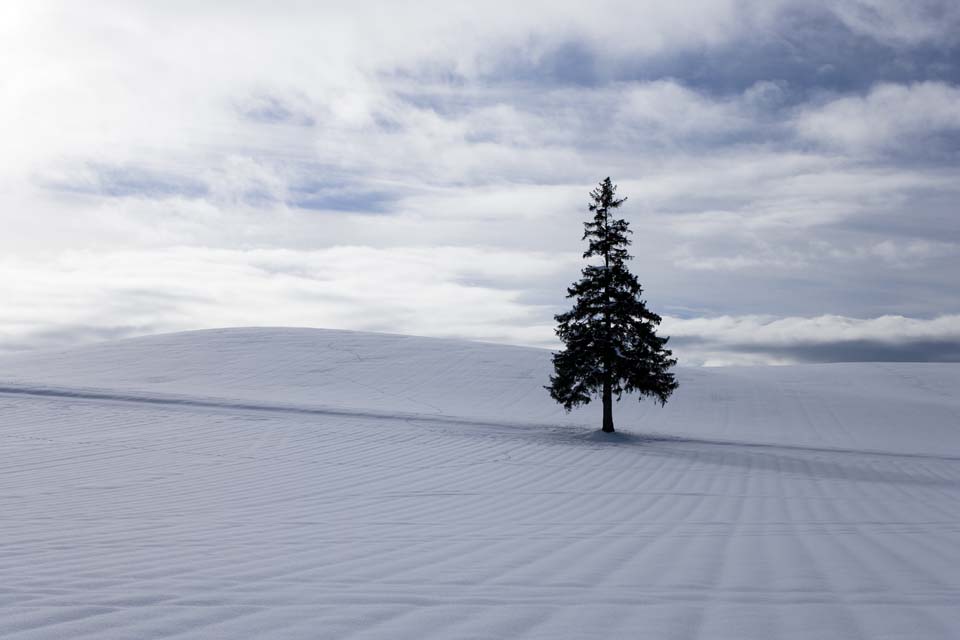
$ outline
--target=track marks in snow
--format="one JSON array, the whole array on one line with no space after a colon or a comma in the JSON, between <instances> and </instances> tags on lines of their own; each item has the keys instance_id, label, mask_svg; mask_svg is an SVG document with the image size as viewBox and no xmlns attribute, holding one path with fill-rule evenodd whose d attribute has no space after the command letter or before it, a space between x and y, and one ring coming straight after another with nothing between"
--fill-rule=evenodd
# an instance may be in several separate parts
<instances>
[{"instance_id":1,"label":"track marks in snow","mask_svg":"<svg viewBox=\"0 0 960 640\"><path fill-rule=\"evenodd\" d=\"M954 604L960 597L960 462L946 457L858 454L842 436L822 448L628 437L612 446L585 432L554 432L347 415L250 411L242 407L165 406L33 396L6 396L0 445L3 454L0 537L0 632L12 638L121 637L316 637L319 629L344 638L417 637L635 637L638 633L681 638L875 637L896 611L923 637L949 637L960 625Z\"/></svg>"},{"instance_id":2,"label":"track marks in snow","mask_svg":"<svg viewBox=\"0 0 960 640\"><path fill-rule=\"evenodd\" d=\"M188 334L122 342L15 362L0 384L0 636L14 638L484 638L799 638L956 637L960 630L960 406L960 368L881 365L681 371L683 386L666 409L623 402L617 410L619 434L612 438L584 429L596 411L561 415L541 390L545 352L452 342L331 332L246 330Z\"/></svg>"}]
</instances>

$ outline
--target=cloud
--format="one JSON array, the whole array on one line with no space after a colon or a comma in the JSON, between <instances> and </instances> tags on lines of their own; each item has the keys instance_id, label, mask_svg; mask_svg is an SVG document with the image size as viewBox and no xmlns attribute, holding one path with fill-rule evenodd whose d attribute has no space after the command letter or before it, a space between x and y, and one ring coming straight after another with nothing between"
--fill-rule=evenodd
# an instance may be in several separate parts
<instances>
[{"instance_id":1,"label":"cloud","mask_svg":"<svg viewBox=\"0 0 960 640\"><path fill-rule=\"evenodd\" d=\"M38 177L37 181L42 188L69 193L96 195L112 198L132 196L151 199L162 199L174 197L193 198L200 198L208 194L208 188L204 183L192 176L154 169L147 166L111 166L94 163L86 163L79 166L67 167L66 171L53 172Z\"/></svg>"},{"instance_id":2,"label":"cloud","mask_svg":"<svg viewBox=\"0 0 960 640\"><path fill-rule=\"evenodd\" d=\"M830 147L855 150L882 150L907 155L954 150L960 131L960 111L956 108L960 100L960 88L936 82L926 82L910 85L881 84L865 95L840 97L821 106L804 110L798 119L797 126L801 135ZM951 136L942 141L950 147L937 149L940 136Z\"/></svg>"},{"instance_id":3,"label":"cloud","mask_svg":"<svg viewBox=\"0 0 960 640\"><path fill-rule=\"evenodd\" d=\"M694 361L709 365L728 364L783 364L800 362L877 361L917 361L960 362L960 315L946 315L930 319L922 319L894 316L862 319L831 315L814 317L788 317L750 316L683 319L666 317L661 328L672 337L672 344Z\"/></svg>"},{"instance_id":4,"label":"cloud","mask_svg":"<svg viewBox=\"0 0 960 640\"><path fill-rule=\"evenodd\" d=\"M864 319L892 315L921 318L960 313L960 296L951 275L960 270L956 102L960 76L955 6L944 2L714 0L694 3L603 1L586 10L581 2L470 3L448 2L262 3L105 3L88 6L42 1L0 7L0 135L6 150L0 157L0 248L8 270L0 285L7 348L142 331L260 322L376 328L542 344L552 341L552 314L565 308L564 289L578 274L586 193L607 174L619 183L634 234L634 265L655 309L670 315L790 318L821 312ZM376 297L383 275L412 302ZM229 283L266 310L217 294ZM287 274L263 268L263 254L290 266ZM446 295L458 300L456 313L433 303ZM31 282L36 294L25 294L17 282ZM389 278L405 272L416 286ZM338 288L319 272L344 281Z\"/></svg>"},{"instance_id":5,"label":"cloud","mask_svg":"<svg viewBox=\"0 0 960 640\"><path fill-rule=\"evenodd\" d=\"M556 348L552 318L555 307L530 295L576 263L568 257L517 251L467 249L450 247L380 250L355 245L313 251L176 248L105 253L68 252L53 262L4 259L0 268L8 303L0 309L0 353L65 346L97 340L195 328L231 326L313 326L466 338ZM960 361L960 314L924 319L896 316L862 319L831 315L815 317L731 316L682 318L666 315L661 329L683 364L779 364L799 362L872 361Z\"/></svg>"},{"instance_id":6,"label":"cloud","mask_svg":"<svg viewBox=\"0 0 960 640\"><path fill-rule=\"evenodd\" d=\"M831 10L852 32L867 35L878 40L895 45L906 45L924 43L943 45L957 43L960 24L960 7L950 0L922 0L906 3L889 0L843 0L826 4Z\"/></svg>"},{"instance_id":7,"label":"cloud","mask_svg":"<svg viewBox=\"0 0 960 640\"><path fill-rule=\"evenodd\" d=\"M5 283L5 304L0 310L0 351L67 345L105 336L121 336L204 327L241 326L315 326L469 338L540 345L550 341L551 330L537 324L544 307L522 301L523 288L556 272L558 262L553 256L517 252L448 248L378 250L354 245L314 251L204 249L199 247L101 253L75 251L61 254L55 262L6 259L0 263L0 279Z\"/></svg>"},{"instance_id":8,"label":"cloud","mask_svg":"<svg viewBox=\"0 0 960 640\"><path fill-rule=\"evenodd\" d=\"M266 93L254 94L237 101L236 109L241 116L257 123L274 124L291 124L303 127L310 127L316 124L314 116L310 114L310 106L303 96L297 96L293 99L288 99L282 96Z\"/></svg>"}]
</instances>

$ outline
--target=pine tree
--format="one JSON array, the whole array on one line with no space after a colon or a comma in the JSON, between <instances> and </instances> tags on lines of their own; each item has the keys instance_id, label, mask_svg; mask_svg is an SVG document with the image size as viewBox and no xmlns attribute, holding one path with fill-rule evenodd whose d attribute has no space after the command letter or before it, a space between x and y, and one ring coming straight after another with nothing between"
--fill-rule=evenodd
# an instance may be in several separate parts
<instances>
[{"instance_id":1,"label":"pine tree","mask_svg":"<svg viewBox=\"0 0 960 640\"><path fill-rule=\"evenodd\" d=\"M583 259L602 258L602 264L588 264L582 271L582 278L567 289L567 297L575 299L573 309L555 316L558 326L555 332L566 348L553 356L555 375L550 376L549 394L567 410L589 402L599 392L603 403L603 432L613 432L612 399L615 393L618 401L624 392L636 392L642 397L654 397L664 405L678 384L669 369L677 363L665 345L669 338L656 336L655 329L661 321L660 316L648 310L641 296L642 288L637 279L627 268L629 237L628 222L613 217L614 210L620 207L626 198L616 199L616 187L608 176L590 194L592 201L588 208L594 218L584 223L583 239L589 241Z\"/></svg>"}]
</instances>

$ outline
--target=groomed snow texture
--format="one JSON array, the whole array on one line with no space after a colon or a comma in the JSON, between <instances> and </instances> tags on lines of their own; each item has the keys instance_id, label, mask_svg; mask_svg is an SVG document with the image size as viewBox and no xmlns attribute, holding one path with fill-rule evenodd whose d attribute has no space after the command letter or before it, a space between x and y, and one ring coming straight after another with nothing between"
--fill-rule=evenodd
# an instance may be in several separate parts
<instances>
[{"instance_id":1,"label":"groomed snow texture","mask_svg":"<svg viewBox=\"0 0 960 640\"><path fill-rule=\"evenodd\" d=\"M0 637L13 639L210 638L484 638L857 639L960 638L960 365L866 364L679 370L680 389L666 408L625 398L615 409L618 435L598 434L599 406L566 415L545 394L550 354L540 350L398 336L298 329L234 329L164 335L0 360Z\"/></svg>"}]
</instances>

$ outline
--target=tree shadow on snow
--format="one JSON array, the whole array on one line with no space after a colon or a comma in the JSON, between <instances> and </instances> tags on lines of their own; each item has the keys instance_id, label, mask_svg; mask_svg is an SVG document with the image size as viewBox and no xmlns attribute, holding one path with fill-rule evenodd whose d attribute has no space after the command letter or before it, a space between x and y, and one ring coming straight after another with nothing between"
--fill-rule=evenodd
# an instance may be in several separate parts
<instances>
[{"instance_id":1,"label":"tree shadow on snow","mask_svg":"<svg viewBox=\"0 0 960 640\"><path fill-rule=\"evenodd\" d=\"M701 439L652 433L648 434L619 431L611 434L595 430L590 431L565 429L565 433L552 429L550 434L557 440L578 446L627 448L641 455L682 460L721 467L767 471L791 475L801 475L813 478L829 478L858 482L903 484L960 489L960 457L906 453L896 453L836 448L823 448L799 445Z\"/></svg>"}]
</instances>

